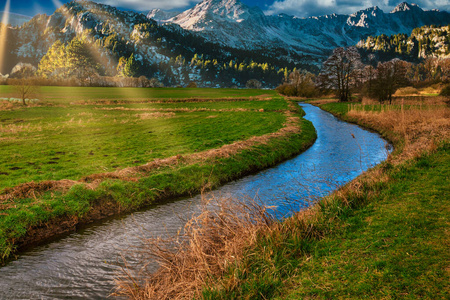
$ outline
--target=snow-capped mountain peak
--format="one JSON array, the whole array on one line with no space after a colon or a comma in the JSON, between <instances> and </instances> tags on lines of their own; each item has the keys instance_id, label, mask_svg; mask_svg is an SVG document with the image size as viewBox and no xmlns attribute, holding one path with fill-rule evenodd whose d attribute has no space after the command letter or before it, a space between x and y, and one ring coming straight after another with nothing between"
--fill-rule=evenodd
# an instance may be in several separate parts
<instances>
[{"instance_id":1,"label":"snow-capped mountain peak","mask_svg":"<svg viewBox=\"0 0 450 300\"><path fill-rule=\"evenodd\" d=\"M283 48L301 55L308 55L321 57L331 49L344 46L355 45L364 37L371 35L404 33L408 34L416 27L433 24L438 25L448 24L449 16L448 12L424 11L417 5L404 2L400 4L390 13L386 13L376 6L361 10L350 15L331 14L326 16L306 18L297 18L283 14L276 16L266 16L258 7L250 8L239 0L204 0L192 8L166 21L170 23L174 23L185 29L200 35L211 42L231 47L250 50L255 49L262 49Z\"/></svg>"},{"instance_id":2,"label":"snow-capped mountain peak","mask_svg":"<svg viewBox=\"0 0 450 300\"><path fill-rule=\"evenodd\" d=\"M181 12L175 11L166 11L159 9L153 9L147 14L147 18L152 19L159 22L163 22L168 20L178 15Z\"/></svg>"},{"instance_id":3,"label":"snow-capped mountain peak","mask_svg":"<svg viewBox=\"0 0 450 300\"><path fill-rule=\"evenodd\" d=\"M377 6L375 6L362 10L350 15L349 16L347 20L347 25L352 26L369 28L370 26L375 24L378 20L378 19L383 18L384 12Z\"/></svg>"},{"instance_id":4,"label":"snow-capped mountain peak","mask_svg":"<svg viewBox=\"0 0 450 300\"><path fill-rule=\"evenodd\" d=\"M258 8L250 8L238 0L204 0L196 5L194 8L188 10L169 20L169 21L177 24L186 29L197 31L207 30L212 24L234 23L239 23L253 18L253 20L264 17L264 13Z\"/></svg>"},{"instance_id":5,"label":"snow-capped mountain peak","mask_svg":"<svg viewBox=\"0 0 450 300\"><path fill-rule=\"evenodd\" d=\"M393 13L399 12L414 11L423 11L418 5L413 3L411 4L410 4L406 2L403 2L399 4L390 12Z\"/></svg>"}]
</instances>

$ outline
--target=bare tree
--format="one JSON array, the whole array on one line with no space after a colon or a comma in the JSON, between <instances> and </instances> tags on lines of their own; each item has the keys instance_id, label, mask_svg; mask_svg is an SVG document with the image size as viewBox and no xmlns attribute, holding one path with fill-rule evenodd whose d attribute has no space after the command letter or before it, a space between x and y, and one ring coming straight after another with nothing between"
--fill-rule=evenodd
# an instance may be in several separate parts
<instances>
[{"instance_id":1,"label":"bare tree","mask_svg":"<svg viewBox=\"0 0 450 300\"><path fill-rule=\"evenodd\" d=\"M349 101L351 94L351 89L358 80L355 80L356 70L361 66L360 55L355 47L351 47L347 49L343 48L336 48L331 56L324 62L323 67L317 81L320 88L328 90L335 90L337 93L340 101Z\"/></svg>"},{"instance_id":2,"label":"bare tree","mask_svg":"<svg viewBox=\"0 0 450 300\"><path fill-rule=\"evenodd\" d=\"M396 59L383 63L379 63L377 67L377 73L376 78L373 83L371 92L372 96L377 97L380 103L387 101L392 104L392 96L398 88L407 84L407 80L406 76L408 68L408 63L397 59Z\"/></svg>"},{"instance_id":3,"label":"bare tree","mask_svg":"<svg viewBox=\"0 0 450 300\"><path fill-rule=\"evenodd\" d=\"M18 97L22 100L22 104L26 107L26 100L30 98L35 95L38 89L33 80L34 79L26 78L21 78L19 79L15 79L13 82L13 87Z\"/></svg>"}]
</instances>

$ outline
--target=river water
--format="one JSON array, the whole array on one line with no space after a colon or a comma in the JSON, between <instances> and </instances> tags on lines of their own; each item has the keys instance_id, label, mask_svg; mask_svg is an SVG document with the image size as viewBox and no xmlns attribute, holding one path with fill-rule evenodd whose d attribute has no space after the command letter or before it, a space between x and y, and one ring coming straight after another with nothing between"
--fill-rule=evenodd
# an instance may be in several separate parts
<instances>
[{"instance_id":1,"label":"river water","mask_svg":"<svg viewBox=\"0 0 450 300\"><path fill-rule=\"evenodd\" d=\"M168 202L128 216L110 219L88 227L61 239L32 249L21 254L18 259L9 263L0 269L0 299L104 299L114 290L114 279L119 269L118 264L121 260L121 255L126 250L140 245L142 236L175 234L183 224L182 220L190 216L198 210L201 199L197 197ZM312 200L329 193L338 187L352 180L364 171L386 159L389 146L380 136L352 124L343 122L314 106L307 104L301 104L306 113L305 118L311 121L316 129L318 137L314 145L302 154L275 167L230 183L213 192L215 195L239 197L257 197L269 205L278 207L279 215L287 214L293 209L298 210L309 205Z\"/></svg>"}]
</instances>

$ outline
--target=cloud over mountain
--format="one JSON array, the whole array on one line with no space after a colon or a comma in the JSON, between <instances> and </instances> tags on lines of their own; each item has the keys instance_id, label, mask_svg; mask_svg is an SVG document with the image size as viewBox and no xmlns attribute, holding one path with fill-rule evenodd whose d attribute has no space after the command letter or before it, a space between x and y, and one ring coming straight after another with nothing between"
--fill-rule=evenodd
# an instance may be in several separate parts
<instances>
[{"instance_id":1,"label":"cloud over mountain","mask_svg":"<svg viewBox=\"0 0 450 300\"><path fill-rule=\"evenodd\" d=\"M144 11L153 9L157 8L164 9L168 10L176 8L183 8L188 6L193 5L201 1L202 0L169 0L171 1L163 0L99 0L96 2L118 7L122 7L132 9L139 11Z\"/></svg>"},{"instance_id":2,"label":"cloud over mountain","mask_svg":"<svg viewBox=\"0 0 450 300\"><path fill-rule=\"evenodd\" d=\"M285 13L301 17L317 16L335 13L340 14L349 14L365 7L377 6L386 11L390 11L398 5L400 1L396 0L366 0L362 1L358 0L277 0L264 12L269 15L275 15ZM415 0L414 2L424 9L437 9L449 11L450 7L448 0Z\"/></svg>"}]
</instances>

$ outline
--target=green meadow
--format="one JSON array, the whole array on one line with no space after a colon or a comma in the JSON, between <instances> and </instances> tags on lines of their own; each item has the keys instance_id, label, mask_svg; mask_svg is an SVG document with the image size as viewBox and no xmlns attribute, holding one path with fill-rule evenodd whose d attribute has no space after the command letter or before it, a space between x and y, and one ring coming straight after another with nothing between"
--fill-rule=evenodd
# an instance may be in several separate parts
<instances>
[{"instance_id":1,"label":"green meadow","mask_svg":"<svg viewBox=\"0 0 450 300\"><path fill-rule=\"evenodd\" d=\"M40 87L36 97L43 102L47 102L53 104L60 104L81 103L85 101L91 102L105 100L111 100L131 102L138 102L153 99L153 100L188 99L192 98L199 99L225 99L223 98L236 99L264 96L271 97L278 95L273 91L267 90L267 91L247 89L211 89L189 88L128 88L106 87ZM0 86L0 98L7 97L15 97L13 87L9 86Z\"/></svg>"},{"instance_id":2,"label":"green meadow","mask_svg":"<svg viewBox=\"0 0 450 300\"><path fill-rule=\"evenodd\" d=\"M30 230L39 236L39 229L72 219L74 225L89 222L115 213L132 211L166 198L197 193L205 186L213 187L246 174L271 166L302 151L315 140L314 129L310 123L300 118L302 112L272 91L219 89L64 88L60 87L41 87L37 96L39 100L26 106L8 101L1 102L0 120L0 198L0 240L0 258L6 259L20 246L27 244ZM293 133L270 139L263 143L256 143L227 155L197 159L188 159L193 155L200 155L206 151L279 131L287 122L287 110L294 114L302 133ZM166 165L133 175L133 181L126 178L103 178L93 186L84 178L98 174L116 172L131 167L138 167L154 161L166 159L174 156L178 157L176 164ZM66 189L28 187L32 182L38 186L50 181L72 180L77 182ZM14 97L13 91L7 86L0 86L0 98ZM108 207L108 212L92 214L100 207ZM33 237L33 242L52 236L51 232L41 237Z\"/></svg>"},{"instance_id":3,"label":"green meadow","mask_svg":"<svg viewBox=\"0 0 450 300\"><path fill-rule=\"evenodd\" d=\"M83 101L87 103L82 105L54 105L68 100L63 98L61 88L43 88L42 95L48 99L42 106L30 107L16 106L12 109L0 111L0 132L1 136L0 161L0 189L31 181L70 179L75 180L91 174L109 172L122 168L140 165L157 158L164 158L176 155L185 155L206 150L279 130L285 121L285 116L279 112L287 108L286 102L280 98L274 97L266 101L238 101L175 103L146 103L136 104L123 98L121 105L109 105L89 104L98 100L96 87L90 94L89 89L83 88L77 93L70 87L65 93L71 96L79 95L78 101ZM157 93L158 97L170 95L170 91L158 90L147 94ZM113 89L104 96L112 98L117 93L117 89ZM211 97L219 97L221 92L210 92ZM209 95L204 90L202 95Z\"/></svg>"}]
</instances>

